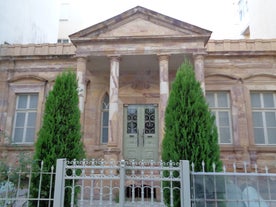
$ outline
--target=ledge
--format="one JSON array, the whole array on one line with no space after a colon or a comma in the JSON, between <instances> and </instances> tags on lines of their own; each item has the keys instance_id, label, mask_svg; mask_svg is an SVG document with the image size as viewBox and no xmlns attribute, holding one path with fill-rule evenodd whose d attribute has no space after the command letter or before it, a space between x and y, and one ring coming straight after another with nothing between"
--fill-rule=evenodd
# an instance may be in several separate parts
<instances>
[{"instance_id":1,"label":"ledge","mask_svg":"<svg viewBox=\"0 0 276 207\"><path fill-rule=\"evenodd\" d=\"M209 40L209 41L207 45L207 51L208 53L229 52L246 52L254 54L254 53L259 52L276 52L276 39L240 39L238 40Z\"/></svg>"},{"instance_id":2,"label":"ledge","mask_svg":"<svg viewBox=\"0 0 276 207\"><path fill-rule=\"evenodd\" d=\"M240 152L244 151L244 148L240 146L228 145L220 145L220 151L223 152Z\"/></svg>"},{"instance_id":3,"label":"ledge","mask_svg":"<svg viewBox=\"0 0 276 207\"><path fill-rule=\"evenodd\" d=\"M251 152L256 152L271 153L276 153L276 146L250 146L249 148L248 146L248 151Z\"/></svg>"},{"instance_id":4,"label":"ledge","mask_svg":"<svg viewBox=\"0 0 276 207\"><path fill-rule=\"evenodd\" d=\"M6 151L4 150L11 151L34 151L34 145L23 145L7 144L9 145L5 144L7 145L1 145L0 147L0 151Z\"/></svg>"},{"instance_id":5,"label":"ledge","mask_svg":"<svg viewBox=\"0 0 276 207\"><path fill-rule=\"evenodd\" d=\"M6 45L2 44L1 46L0 44L0 56L4 57L11 56L15 57L24 56L39 56L58 55L74 55L76 50L75 46L72 44L27 44L23 45L23 44Z\"/></svg>"}]
</instances>

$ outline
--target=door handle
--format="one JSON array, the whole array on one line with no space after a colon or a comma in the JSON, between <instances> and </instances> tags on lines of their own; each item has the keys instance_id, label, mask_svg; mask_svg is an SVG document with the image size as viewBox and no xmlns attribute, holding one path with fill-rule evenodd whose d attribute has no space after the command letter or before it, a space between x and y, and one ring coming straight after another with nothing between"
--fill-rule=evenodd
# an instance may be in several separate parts
<instances>
[{"instance_id":1,"label":"door handle","mask_svg":"<svg viewBox=\"0 0 276 207\"><path fill-rule=\"evenodd\" d=\"M145 129L143 129L142 137L143 139L143 148L144 146L144 141Z\"/></svg>"},{"instance_id":2,"label":"door handle","mask_svg":"<svg viewBox=\"0 0 276 207\"><path fill-rule=\"evenodd\" d=\"M139 130L137 130L137 147L139 147Z\"/></svg>"}]
</instances>

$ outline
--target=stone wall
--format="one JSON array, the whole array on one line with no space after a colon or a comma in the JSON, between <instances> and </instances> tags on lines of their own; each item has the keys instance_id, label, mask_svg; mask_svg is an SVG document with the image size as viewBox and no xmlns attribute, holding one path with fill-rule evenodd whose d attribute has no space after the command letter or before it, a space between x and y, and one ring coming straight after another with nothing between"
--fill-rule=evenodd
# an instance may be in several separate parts
<instances>
[{"instance_id":1,"label":"stone wall","mask_svg":"<svg viewBox=\"0 0 276 207\"><path fill-rule=\"evenodd\" d=\"M233 162L237 162L242 167L245 160L253 167L255 163L263 167L266 163L272 171L276 169L276 148L272 146L259 146L254 144L250 98L250 91L276 90L276 40L210 40L207 46L207 53L204 57L205 77L205 85L206 91L214 91L221 90L230 92L233 133L233 144L227 145L221 145L221 158L231 168ZM18 153L33 151L33 145L14 145L10 143L12 130L15 101L15 94L24 90L28 92L35 91L39 93L38 124L37 132L42 121L45 98L53 85L56 77L59 73L68 68L77 69L77 60L74 53L76 48L70 44L60 44L54 45L47 44L43 45L0 45L0 127L3 133L0 142L0 158L15 162ZM86 75L86 95L84 115L83 140L88 158L103 158L107 146L100 143L101 105L105 93L109 93L109 82L110 74L109 69L100 71L90 68L88 63ZM132 104L159 103L159 72L155 71L150 75L157 78L137 79L137 74L132 71L121 71L119 79L119 141L118 146L122 147L123 125L123 104ZM175 70L170 70L170 83L175 75ZM118 158L123 158L121 150Z\"/></svg>"}]
</instances>

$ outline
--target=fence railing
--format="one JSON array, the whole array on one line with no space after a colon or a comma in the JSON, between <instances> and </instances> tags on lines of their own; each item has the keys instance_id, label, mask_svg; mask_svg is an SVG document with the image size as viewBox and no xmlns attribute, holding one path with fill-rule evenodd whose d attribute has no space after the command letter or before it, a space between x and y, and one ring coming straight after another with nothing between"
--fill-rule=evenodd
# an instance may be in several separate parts
<instances>
[{"instance_id":1,"label":"fence railing","mask_svg":"<svg viewBox=\"0 0 276 207\"><path fill-rule=\"evenodd\" d=\"M27 171L23 172L14 172L11 167L7 172L0 172L0 207L4 207L11 206L15 207L28 206L30 202L34 200L38 201L36 206L40 206L40 201L47 201L47 206L61 207L62 206L174 206L174 202L179 198L181 206L204 207L214 207L218 206L229 207L276 207L276 174L270 172L266 169L261 171L256 168L252 171L252 169L247 169L245 164L243 172L237 171L234 164L232 171L228 173L224 167L224 172L215 172L215 165L214 172L204 172L204 166L202 172L195 172L192 164L187 161L180 161L179 163L119 161L120 162L97 160L67 161L64 159L58 159L56 169L52 168L50 172L44 172L42 163L39 172L33 172L31 168ZM49 191L47 197L38 193L37 197L33 198L30 193L31 179L34 173L39 173L39 180L43 181L44 176L51 176L51 180L48 186L55 185L54 192ZM71 201L69 204L66 195L69 195ZM41 184L37 188L40 193Z\"/></svg>"},{"instance_id":2,"label":"fence railing","mask_svg":"<svg viewBox=\"0 0 276 207\"><path fill-rule=\"evenodd\" d=\"M37 172L32 170L31 164L28 166L24 166L24 172L21 169L9 167L9 168L0 172L0 207L28 207L31 201L37 201L37 207L41 201L43 201L47 203L49 207L53 205L54 198L51 190L55 180L55 174L54 167L52 167L50 172L45 170L43 167L43 163L42 161L40 167ZM45 177L45 176L50 177L49 183L48 184L49 188L48 197L44 197L41 193L42 181ZM31 193L31 180L34 175L39 178L39 183L37 187L37 196L33 197Z\"/></svg>"}]
</instances>

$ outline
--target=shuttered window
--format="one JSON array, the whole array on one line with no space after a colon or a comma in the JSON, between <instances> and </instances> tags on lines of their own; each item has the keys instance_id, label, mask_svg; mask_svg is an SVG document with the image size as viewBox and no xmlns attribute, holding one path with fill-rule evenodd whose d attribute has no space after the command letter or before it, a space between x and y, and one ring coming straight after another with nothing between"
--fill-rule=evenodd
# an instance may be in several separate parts
<instances>
[{"instance_id":1,"label":"shuttered window","mask_svg":"<svg viewBox=\"0 0 276 207\"><path fill-rule=\"evenodd\" d=\"M228 92L206 92L206 98L209 105L209 107L214 115L215 115L216 119L215 118L217 129L218 129L219 141L220 144L231 144L232 142L232 124L231 117L230 100L230 96Z\"/></svg>"},{"instance_id":2,"label":"shuttered window","mask_svg":"<svg viewBox=\"0 0 276 207\"><path fill-rule=\"evenodd\" d=\"M36 122L37 110L38 98L38 94L17 94L16 101L16 108L14 118L14 122L13 133L12 137L13 143L23 144L27 144L34 143L35 134L36 130Z\"/></svg>"},{"instance_id":3,"label":"shuttered window","mask_svg":"<svg viewBox=\"0 0 276 207\"><path fill-rule=\"evenodd\" d=\"M276 144L276 94L273 92L252 92L251 95L252 116L253 122L254 136L255 144L265 145L270 144Z\"/></svg>"}]
</instances>

